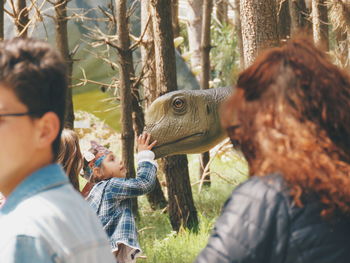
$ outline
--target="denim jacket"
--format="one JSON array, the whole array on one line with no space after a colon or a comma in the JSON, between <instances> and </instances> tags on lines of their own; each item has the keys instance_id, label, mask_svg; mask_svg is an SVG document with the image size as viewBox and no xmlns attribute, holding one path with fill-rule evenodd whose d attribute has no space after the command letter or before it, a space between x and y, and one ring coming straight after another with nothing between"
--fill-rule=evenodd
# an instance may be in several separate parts
<instances>
[{"instance_id":1,"label":"denim jacket","mask_svg":"<svg viewBox=\"0 0 350 263\"><path fill-rule=\"evenodd\" d=\"M74 190L60 166L56 164L52 164L41 169L27 177L8 197L5 204L0 211L0 263L7 263L17 262L22 263L43 263L54 262L85 263L116 262L111 252L107 237L98 218L83 198Z\"/></svg>"}]
</instances>

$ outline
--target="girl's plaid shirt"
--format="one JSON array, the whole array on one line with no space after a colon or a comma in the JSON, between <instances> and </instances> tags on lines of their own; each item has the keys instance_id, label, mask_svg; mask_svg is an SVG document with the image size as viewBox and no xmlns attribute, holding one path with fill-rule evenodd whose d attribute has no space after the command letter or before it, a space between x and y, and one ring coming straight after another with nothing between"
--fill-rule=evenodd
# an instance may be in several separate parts
<instances>
[{"instance_id":1,"label":"girl's plaid shirt","mask_svg":"<svg viewBox=\"0 0 350 263\"><path fill-rule=\"evenodd\" d=\"M92 189L87 199L91 206L97 214L101 221L106 232L110 239L112 250L117 249L117 243L124 243L139 250L140 248L137 238L137 232L133 214L132 213L132 205L131 198L146 194L152 190L155 184L157 169L155 165L150 162L145 161L139 163L136 178L132 178L128 179L124 178L113 178L99 182Z\"/></svg>"}]
</instances>

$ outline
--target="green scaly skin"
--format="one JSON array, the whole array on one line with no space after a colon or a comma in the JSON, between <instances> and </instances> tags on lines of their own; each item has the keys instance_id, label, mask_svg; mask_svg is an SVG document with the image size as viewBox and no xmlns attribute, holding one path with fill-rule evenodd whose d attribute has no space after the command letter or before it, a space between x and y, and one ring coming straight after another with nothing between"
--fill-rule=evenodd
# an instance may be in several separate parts
<instances>
[{"instance_id":1,"label":"green scaly skin","mask_svg":"<svg viewBox=\"0 0 350 263\"><path fill-rule=\"evenodd\" d=\"M145 131L151 134L152 141L157 139L157 145L151 150L155 152L156 158L160 158L166 156L180 154L201 153L209 150L223 140L226 136L220 124L220 120L218 112L220 103L227 98L232 93L232 87L224 87L205 90L186 90L170 92L156 99L150 106L147 111L145 116L146 124Z\"/></svg>"}]
</instances>

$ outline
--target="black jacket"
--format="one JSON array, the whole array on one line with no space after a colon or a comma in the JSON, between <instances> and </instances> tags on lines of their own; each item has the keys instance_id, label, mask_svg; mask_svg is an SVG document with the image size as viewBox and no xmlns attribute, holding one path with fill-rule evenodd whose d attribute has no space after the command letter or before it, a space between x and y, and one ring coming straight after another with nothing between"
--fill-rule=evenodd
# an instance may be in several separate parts
<instances>
[{"instance_id":1,"label":"black jacket","mask_svg":"<svg viewBox=\"0 0 350 263\"><path fill-rule=\"evenodd\" d=\"M277 175L270 175L263 177L253 177L235 189L229 199L225 204L221 215L218 219L212 234L207 245L197 258L196 263L219 263L233 262L248 263L252 262L289 263L350 263L350 222L345 219L337 219L337 223L331 223L320 217L321 206L319 202L308 202L301 208L294 205L287 188L281 176Z\"/></svg>"}]
</instances>

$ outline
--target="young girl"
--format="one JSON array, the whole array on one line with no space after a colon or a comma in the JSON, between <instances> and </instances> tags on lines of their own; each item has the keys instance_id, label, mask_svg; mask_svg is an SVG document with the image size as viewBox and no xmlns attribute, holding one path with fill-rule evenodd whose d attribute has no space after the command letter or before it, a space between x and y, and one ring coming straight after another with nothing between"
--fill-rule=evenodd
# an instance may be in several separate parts
<instances>
[{"instance_id":1,"label":"young girl","mask_svg":"<svg viewBox=\"0 0 350 263\"><path fill-rule=\"evenodd\" d=\"M125 179L126 169L116 156L111 152L102 146L92 141L92 148L84 156L86 161L84 167L85 174L90 177L90 181L95 183L87 198L88 201L100 219L110 239L112 250L116 257L118 263L123 263L134 262L141 251L137 238L137 232L132 209L132 198L150 192L155 184L157 167L154 158L154 153L150 151L157 141L150 143L150 135L145 133L138 137L138 168L136 178Z\"/></svg>"},{"instance_id":2,"label":"young girl","mask_svg":"<svg viewBox=\"0 0 350 263\"><path fill-rule=\"evenodd\" d=\"M64 129L62 132L60 145L57 159L57 163L61 164L65 171L68 176L71 183L76 190L79 191L79 181L78 176L83 165L83 160L79 144L79 139L76 133L72 130L68 129Z\"/></svg>"}]
</instances>

